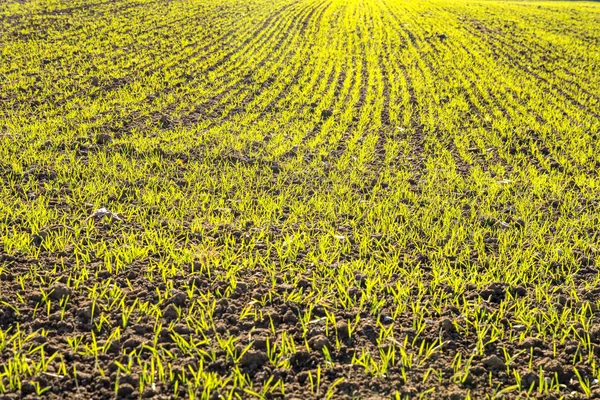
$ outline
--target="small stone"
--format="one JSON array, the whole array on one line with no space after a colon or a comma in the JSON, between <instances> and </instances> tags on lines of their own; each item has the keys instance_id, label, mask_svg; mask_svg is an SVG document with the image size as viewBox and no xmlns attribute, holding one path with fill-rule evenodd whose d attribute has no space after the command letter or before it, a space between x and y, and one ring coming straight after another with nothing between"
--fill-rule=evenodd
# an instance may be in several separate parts
<instances>
[{"instance_id":1,"label":"small stone","mask_svg":"<svg viewBox=\"0 0 600 400\"><path fill-rule=\"evenodd\" d=\"M548 375L552 377L556 374L558 377L560 383L566 383L568 379L568 375L563 365L559 360L554 359L544 363L543 367L546 372L548 372L547 376ZM571 371L572 373L572 368Z\"/></svg>"},{"instance_id":2,"label":"small stone","mask_svg":"<svg viewBox=\"0 0 600 400\"><path fill-rule=\"evenodd\" d=\"M118 340L112 340L105 349L107 354L118 354L120 351L120 344Z\"/></svg>"},{"instance_id":3,"label":"small stone","mask_svg":"<svg viewBox=\"0 0 600 400\"><path fill-rule=\"evenodd\" d=\"M279 284L277 290L279 291L277 292L283 293L290 292L294 291L295 287L293 285L289 284Z\"/></svg>"},{"instance_id":4,"label":"small stone","mask_svg":"<svg viewBox=\"0 0 600 400\"><path fill-rule=\"evenodd\" d=\"M48 339L46 336L38 335L36 335L32 340L35 342L40 344L47 343Z\"/></svg>"},{"instance_id":5,"label":"small stone","mask_svg":"<svg viewBox=\"0 0 600 400\"><path fill-rule=\"evenodd\" d=\"M569 301L569 299L564 295L558 295L556 299L557 303L561 305L566 305Z\"/></svg>"},{"instance_id":6,"label":"small stone","mask_svg":"<svg viewBox=\"0 0 600 400\"><path fill-rule=\"evenodd\" d=\"M199 276L195 276L189 279L188 285L190 288L193 287L197 290L205 286L206 283L205 282L204 278Z\"/></svg>"},{"instance_id":7,"label":"small stone","mask_svg":"<svg viewBox=\"0 0 600 400\"><path fill-rule=\"evenodd\" d=\"M487 288L481 291L480 296L485 300L491 301L496 303L505 298L505 288L503 284L495 282L490 284Z\"/></svg>"},{"instance_id":8,"label":"small stone","mask_svg":"<svg viewBox=\"0 0 600 400\"><path fill-rule=\"evenodd\" d=\"M581 256L583 257L580 257L578 261L579 261L580 265L585 266L594 266L595 262L594 259L586 256Z\"/></svg>"},{"instance_id":9,"label":"small stone","mask_svg":"<svg viewBox=\"0 0 600 400\"><path fill-rule=\"evenodd\" d=\"M77 375L77 379L81 385L81 383L87 384L90 380L91 380L92 376L90 373L78 370Z\"/></svg>"},{"instance_id":10,"label":"small stone","mask_svg":"<svg viewBox=\"0 0 600 400\"><path fill-rule=\"evenodd\" d=\"M109 218L115 220L122 221L122 219L115 213L111 212L107 209L103 207L102 207L93 212L87 219L87 220L92 219L99 221L103 220L105 218Z\"/></svg>"},{"instance_id":11,"label":"small stone","mask_svg":"<svg viewBox=\"0 0 600 400\"><path fill-rule=\"evenodd\" d=\"M129 384L133 386L135 388L136 385L139 381L139 375L138 375L134 373L129 373L131 374L121 374L120 377L120 383L125 384ZM176 366L174 369L175 372L175 368L178 368Z\"/></svg>"},{"instance_id":12,"label":"small stone","mask_svg":"<svg viewBox=\"0 0 600 400\"><path fill-rule=\"evenodd\" d=\"M320 304L316 304L313 308L313 315L317 317L323 317L326 315L325 308L324 306Z\"/></svg>"},{"instance_id":13,"label":"small stone","mask_svg":"<svg viewBox=\"0 0 600 400\"><path fill-rule=\"evenodd\" d=\"M320 351L325 347L330 347L330 342L328 338L323 335L318 335L310 339L308 343L311 348L315 350Z\"/></svg>"},{"instance_id":14,"label":"small stone","mask_svg":"<svg viewBox=\"0 0 600 400\"><path fill-rule=\"evenodd\" d=\"M32 245L36 247L40 247L44 241L45 241L48 236L48 232L42 231L31 236L31 241Z\"/></svg>"},{"instance_id":15,"label":"small stone","mask_svg":"<svg viewBox=\"0 0 600 400\"><path fill-rule=\"evenodd\" d=\"M479 365L476 365L472 367L470 371L470 375L477 376L482 376L486 373L486 369Z\"/></svg>"},{"instance_id":16,"label":"small stone","mask_svg":"<svg viewBox=\"0 0 600 400\"><path fill-rule=\"evenodd\" d=\"M77 312L77 316L81 319L85 321L89 321L91 319L92 315L92 308L91 304L85 304L81 306Z\"/></svg>"},{"instance_id":17,"label":"small stone","mask_svg":"<svg viewBox=\"0 0 600 400\"><path fill-rule=\"evenodd\" d=\"M218 333L222 334L226 332L227 332L227 327L224 323L220 322L219 322L215 324L215 331Z\"/></svg>"},{"instance_id":18,"label":"small stone","mask_svg":"<svg viewBox=\"0 0 600 400\"><path fill-rule=\"evenodd\" d=\"M517 286L512 289L512 292L515 297L522 297L527 295L527 290L522 286Z\"/></svg>"},{"instance_id":19,"label":"small stone","mask_svg":"<svg viewBox=\"0 0 600 400\"><path fill-rule=\"evenodd\" d=\"M568 341L564 349L564 353L568 355L571 355L576 354L577 350L578 352L579 347L578 343L575 341Z\"/></svg>"},{"instance_id":20,"label":"small stone","mask_svg":"<svg viewBox=\"0 0 600 400\"><path fill-rule=\"evenodd\" d=\"M254 344L253 345L255 349L260 350L266 350L267 348L267 343L268 337L264 336L260 336L262 337L255 337L253 340Z\"/></svg>"},{"instance_id":21,"label":"small stone","mask_svg":"<svg viewBox=\"0 0 600 400\"><path fill-rule=\"evenodd\" d=\"M310 287L311 285L309 281L305 279L300 279L297 284L297 286L303 289L306 289Z\"/></svg>"},{"instance_id":22,"label":"small stone","mask_svg":"<svg viewBox=\"0 0 600 400\"><path fill-rule=\"evenodd\" d=\"M109 377L105 376L106 377L97 377L95 378L96 386L97 389L102 388L107 389L111 386L111 382Z\"/></svg>"},{"instance_id":23,"label":"small stone","mask_svg":"<svg viewBox=\"0 0 600 400\"><path fill-rule=\"evenodd\" d=\"M270 312L272 313L267 313L266 316L267 320L271 321L275 324L279 324L281 321L281 316L276 312Z\"/></svg>"},{"instance_id":24,"label":"small stone","mask_svg":"<svg viewBox=\"0 0 600 400\"><path fill-rule=\"evenodd\" d=\"M500 370L505 368L505 362L499 357L495 355L493 355L483 360L483 364L486 368L491 369L496 369Z\"/></svg>"}]
</instances>

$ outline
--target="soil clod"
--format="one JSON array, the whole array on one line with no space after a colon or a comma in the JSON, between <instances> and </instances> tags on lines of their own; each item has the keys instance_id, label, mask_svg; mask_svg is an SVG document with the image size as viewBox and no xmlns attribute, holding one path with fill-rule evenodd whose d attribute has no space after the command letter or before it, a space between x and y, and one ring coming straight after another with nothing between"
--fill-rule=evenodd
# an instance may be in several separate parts
<instances>
[{"instance_id":1,"label":"soil clod","mask_svg":"<svg viewBox=\"0 0 600 400\"><path fill-rule=\"evenodd\" d=\"M505 367L505 362L499 357L495 355L491 355L482 361L484 366L489 369L493 369L497 370L504 369Z\"/></svg>"},{"instance_id":2,"label":"soil clod","mask_svg":"<svg viewBox=\"0 0 600 400\"><path fill-rule=\"evenodd\" d=\"M325 347L331 348L330 347L331 345L329 340L326 336L322 335L318 335L316 336L311 338L308 342L310 347L315 350L320 351Z\"/></svg>"}]
</instances>

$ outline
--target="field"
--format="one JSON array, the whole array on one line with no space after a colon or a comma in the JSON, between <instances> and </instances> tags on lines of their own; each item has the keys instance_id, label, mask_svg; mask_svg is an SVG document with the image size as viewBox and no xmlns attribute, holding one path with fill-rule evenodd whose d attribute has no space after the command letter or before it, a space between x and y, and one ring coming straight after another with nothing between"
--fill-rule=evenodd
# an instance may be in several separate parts
<instances>
[{"instance_id":1,"label":"field","mask_svg":"<svg viewBox=\"0 0 600 400\"><path fill-rule=\"evenodd\" d=\"M47 398L344 399L600 398L600 3L463 0L3 0L0 6L0 399Z\"/></svg>"}]
</instances>

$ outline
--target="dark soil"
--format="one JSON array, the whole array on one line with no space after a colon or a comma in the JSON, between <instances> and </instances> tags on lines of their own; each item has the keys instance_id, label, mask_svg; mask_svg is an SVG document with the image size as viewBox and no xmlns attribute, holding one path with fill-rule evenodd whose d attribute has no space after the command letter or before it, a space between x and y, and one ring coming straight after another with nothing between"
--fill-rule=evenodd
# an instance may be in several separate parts
<instances>
[{"instance_id":1,"label":"dark soil","mask_svg":"<svg viewBox=\"0 0 600 400\"><path fill-rule=\"evenodd\" d=\"M457 352L467 359L475 350L476 338L456 332L454 323L465 324L457 307L450 306L426 321L424 330L418 334L413 327L414 318L409 311L393 319L384 311L378 315L352 310L337 312L338 321L335 326L325 326L326 306L317 304L312 311L314 318L305 338L299 317L307 311L306 307L283 300L286 293L312 286L306 279L296 288L279 280L274 290L254 283L263 274L247 272L234 291L219 270L212 272L212 277L198 273L174 277L166 282L173 287L170 298L158 300L156 289L166 285L148 280L145 265L135 265L115 275L100 270L78 290L68 287L70 265L68 256L61 260L62 267L50 288L50 298L57 300L70 296L63 318L55 301L49 316L35 311L43 292L15 290L19 277L26 273L34 263L56 264L60 259L31 260L4 256L1 262L8 267L0 277L2 300L16 307L11 309L5 305L0 308L0 329L16 328L33 334L26 346L43 346L46 356L56 354L77 372L77 378L60 375L52 363L48 371L34 376L31 382L24 383L20 391L3 395L1 399L36 398L34 382L51 389L43 395L49 398L114 398L115 381L119 382L117 398L137 398L139 394L139 369L135 365L130 374L119 373L115 362L126 363L128 355L157 339L157 348L169 350L175 357L174 371L198 366L199 359L183 352L174 339L173 332L188 340L201 337L212 343L201 347L206 350L215 348L216 359L204 366L208 370L226 378L234 366L233 360L213 344L216 337L236 339L236 351L248 348L237 364L258 388L270 378L284 381L286 394L269 394L269 398L322 398L329 386L343 378L335 388L335 398L387 398L399 394L410 398L424 390L435 387L427 398L464 398L469 392L472 398L482 398L489 393L489 380L504 386L513 380L506 370L502 347L513 355L525 350L509 364L518 371L526 385L538 385L540 367L549 376L556 374L565 391L577 391L580 387L573 369L573 358L576 354L589 355L574 341L565 341L553 349L547 337L529 336L518 341L497 342L487 346L483 355L474 353L470 373L463 382L457 382L452 365ZM154 322L146 316L124 328L120 339L107 343L111 331L121 324L121 314L107 314L109 327L97 330L89 321L98 319L86 294L96 283L108 280L123 290L128 304L134 299L160 304L164 316ZM442 347L423 364L407 368L405 377L397 365L379 376L367 373L363 367L351 364L353 356L367 350L377 356L381 350L398 349L407 339L406 351L415 355L421 343L430 344L442 340ZM467 302L485 299L481 304L482 315L492 315L502 304L507 305L507 295L536 302L527 288L495 284L481 290L470 290L452 295ZM191 322L185 318L193 303L186 292L193 287L194 296L214 296L216 303L214 311L214 330L203 331L200 337ZM298 351L289 358L290 368L276 367L269 362L267 343L281 343L282 335L293 338ZM97 358L73 352L67 341L68 337L83 336L83 343L90 342L92 333L105 351ZM271 297L262 309L263 319L240 318L240 313L250 301L263 299L271 293ZM142 398L172 399L174 386L157 385L145 388ZM600 324L590 328L592 357L600 357ZM315 376L319 367L322 374L320 391L311 390L309 374ZM499 324L517 334L523 328L505 317ZM392 329L394 336L393 342L379 341L381 329ZM4 365L13 353L13 348L4 348L0 353L0 365ZM352 293L358 297L364 292L359 275ZM362 317L350 335L347 321L355 321L357 313ZM442 376L425 378L430 367L442 371ZM332 365L325 361L323 348L330 350ZM597 300L598 292L582 294L585 299ZM582 364L578 369L581 374L592 373ZM105 376L99 375L97 366L109 373ZM393 291L387 290L383 297L390 299ZM18 300L18 295L25 299L22 305ZM338 349L336 338L341 341Z\"/></svg>"}]
</instances>

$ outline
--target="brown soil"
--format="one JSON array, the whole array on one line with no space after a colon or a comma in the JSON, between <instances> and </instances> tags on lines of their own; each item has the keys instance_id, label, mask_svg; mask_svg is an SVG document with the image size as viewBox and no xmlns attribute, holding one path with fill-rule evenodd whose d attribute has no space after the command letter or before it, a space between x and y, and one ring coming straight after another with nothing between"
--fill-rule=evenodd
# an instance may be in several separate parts
<instances>
[{"instance_id":1,"label":"brown soil","mask_svg":"<svg viewBox=\"0 0 600 400\"><path fill-rule=\"evenodd\" d=\"M305 339L298 317L307 309L284 300L284 294L295 290L312 289L311 281L301 278L295 286L284 282L288 277L277 279L276 292L262 309L264 318L255 321L251 318L240 319L240 313L250 301L263 299L269 292L266 286L253 283L264 278L261 271L248 271L234 291L224 279L224 271L211 271L211 277L197 273L174 277L171 297L162 303L163 318L153 322L146 317L124 329L120 340L113 341L97 359L73 352L65 338L83 335L84 343L89 341L93 332L99 345L105 345L110 329L97 329L90 322L94 316L86 292L97 282L109 279L125 292L128 305L134 298L159 304L155 288L164 289L166 284L147 280L144 265L134 265L115 275L99 268L82 289L75 290L67 286L72 260L65 254L60 258L41 258L37 260L2 255L1 263L9 266L0 276L2 300L17 307L0 306L0 329L19 326L22 331L35 333L46 329L47 335L34 334L30 345L44 345L47 355L55 353L77 369L77 379L50 372L37 375L33 380L52 389L45 394L49 398L81 398L114 399L115 381L119 382L118 398L137 398L139 394L139 371L134 368L131 374L119 373L115 362L127 363L127 353L153 341L158 331L158 347L173 352L179 361L174 370L197 365L198 358L183 354L170 333L175 332L188 339L194 336L192 325L181 317L192 305L186 292L193 286L196 294L212 294L217 298L214 316L216 330L203 332L209 341L217 336L237 339L236 350L251 346L238 363L258 387L271 377L285 382L286 396L271 394L269 398L321 398L328 387L340 378L345 378L335 389L335 398L389 398L397 392L410 398L425 389L435 387L429 398L464 398L469 392L472 398L483 398L488 392L488 379L506 386L511 379L504 367L503 346L512 355L523 349L526 356L517 357L510 365L520 371L527 384L537 385L540 366L547 372L555 373L567 391L580 389L571 362L578 351L587 357L586 351L570 340L557 346L556 354L543 338L531 336L517 342L498 342L485 348L485 354L474 354L470 375L461 383L455 383L452 364L457 352L467 357L474 352L475 338L456 333L454 322L464 324L458 308L451 306L426 320L424 331L419 334L412 328L414 319L409 311L393 319L385 310L376 316L362 311L359 325L349 334L347 320L355 321L356 311L337 313L339 319L335 327L325 327L326 305L316 305L312 311L314 317ZM366 349L375 354L399 343L379 341L380 329L392 329L397 342L414 342L417 349L421 342L430 344L442 339L443 347L423 364L407 370L406 381L398 367L393 367L379 378L367 373L364 368L351 364L353 356ZM44 289L54 301L69 296L70 300L62 318L56 301L49 316L35 311L43 292L14 290L18 279L37 263L61 266L52 278L57 281ZM466 302L484 299L480 314L492 315L508 297L534 299L526 287L511 287L498 283L478 291L473 288L463 293L453 293L449 287L447 293ZM290 369L277 368L269 364L266 342L278 343L284 333L296 342L297 352L290 359ZM222 350L216 350L216 359L204 367L217 374L228 377L234 364ZM173 387L155 386L144 391L143 398L167 399L172 397ZM2 395L0 399L35 398L33 384L25 383L20 392ZM589 330L595 357L600 357L600 324ZM321 392L312 391L308 376L320 367L322 371ZM362 285L364 277L357 273L356 284L349 293L359 297L365 289ZM506 318L498 322L505 328L519 333L521 327ZM591 304L600 297L600 290L580 295ZM12 349L6 348L0 351L0 366L12 355ZM121 314L108 315L110 326L120 326ZM443 376L424 378L429 368L441 369ZM333 364L326 367L323 351L324 346L329 350ZM391 283L383 298L390 300L395 281ZM580 273L583 280L586 273L597 274L596 269L589 267ZM96 364L111 373L106 376L98 374ZM567 298L559 296L567 306L573 306ZM338 350L335 345L337 336L342 340ZM26 299L24 304L19 304L18 295ZM580 373L591 373L582 365ZM533 372L528 369L531 361Z\"/></svg>"}]
</instances>

